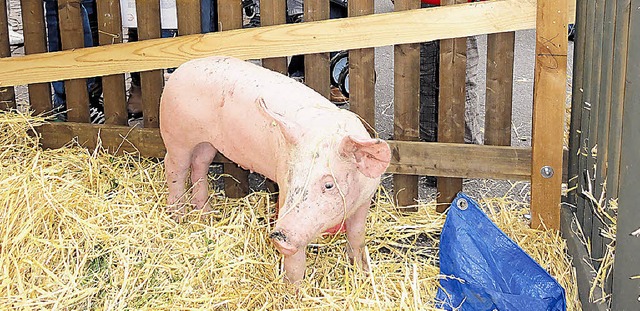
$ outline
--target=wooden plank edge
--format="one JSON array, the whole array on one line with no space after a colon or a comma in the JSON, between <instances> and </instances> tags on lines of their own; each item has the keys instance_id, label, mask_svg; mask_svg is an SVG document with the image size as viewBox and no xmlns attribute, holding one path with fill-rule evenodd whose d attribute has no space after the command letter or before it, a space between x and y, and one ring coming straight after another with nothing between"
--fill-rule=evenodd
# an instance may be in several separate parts
<instances>
[{"instance_id":1,"label":"wooden plank edge","mask_svg":"<svg viewBox=\"0 0 640 311\"><path fill-rule=\"evenodd\" d=\"M517 180L529 180L531 153L531 149L527 147L488 146L463 144L387 141L393 151L409 148L414 149L417 154L445 154L449 155L440 166L433 166L427 159L421 163L414 163L409 160L402 160L402 154L394 154L387 172L397 174L424 175L451 177L482 178ZM69 145L71 141L76 141L78 145L94 150L100 141L106 152L120 154L124 152L133 153L139 153L141 157L163 158L165 154L164 145L158 128L137 128L115 125L100 125L66 122L55 122L36 127L43 148L48 149L60 148ZM470 166L478 168L468 171L464 175L451 168L462 162L466 163L473 162ZM493 166L510 162L513 168L508 172L501 171ZM229 160L218 154L213 162L220 163L232 163ZM477 155L486 154L498 155L487 159L480 156L468 157L469 154Z\"/></svg>"},{"instance_id":2,"label":"wooden plank edge","mask_svg":"<svg viewBox=\"0 0 640 311\"><path fill-rule=\"evenodd\" d=\"M35 54L0 60L0 86L9 86L150 70L176 67L189 60L214 55L226 55L244 59L256 59L364 48L429 41L491 33L531 29L536 25L536 2L532 0L499 0L388 13L304 23L280 25L183 36L77 49L68 51ZM569 1L569 16L575 16L575 2ZM448 22L434 23L434 20L442 20L444 15ZM504 15L510 18L500 18Z\"/></svg>"}]
</instances>

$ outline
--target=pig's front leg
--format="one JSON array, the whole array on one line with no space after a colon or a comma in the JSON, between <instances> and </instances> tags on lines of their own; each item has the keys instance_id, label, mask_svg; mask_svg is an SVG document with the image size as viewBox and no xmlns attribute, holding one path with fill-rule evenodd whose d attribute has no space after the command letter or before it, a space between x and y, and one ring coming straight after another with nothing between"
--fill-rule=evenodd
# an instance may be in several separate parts
<instances>
[{"instance_id":1,"label":"pig's front leg","mask_svg":"<svg viewBox=\"0 0 640 311\"><path fill-rule=\"evenodd\" d=\"M358 208L353 215L351 215L345 222L346 228L347 242L346 251L348 256L352 263L361 268L366 272L370 271L368 265L366 258L366 255L364 250L365 246L365 235L366 219L370 204L366 203Z\"/></svg>"},{"instance_id":2,"label":"pig's front leg","mask_svg":"<svg viewBox=\"0 0 640 311\"><path fill-rule=\"evenodd\" d=\"M300 282L304 277L306 266L306 250L303 248L296 253L292 255L284 257L284 263L285 279L292 284L296 284Z\"/></svg>"}]
</instances>

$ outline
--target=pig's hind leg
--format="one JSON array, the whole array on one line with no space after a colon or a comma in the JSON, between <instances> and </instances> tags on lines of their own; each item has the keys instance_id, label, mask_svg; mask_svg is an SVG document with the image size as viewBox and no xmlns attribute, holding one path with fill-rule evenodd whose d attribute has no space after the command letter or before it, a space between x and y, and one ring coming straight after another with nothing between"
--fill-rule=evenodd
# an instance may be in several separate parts
<instances>
[{"instance_id":1,"label":"pig's hind leg","mask_svg":"<svg viewBox=\"0 0 640 311\"><path fill-rule=\"evenodd\" d=\"M186 188L185 183L187 179L189 171L191 153L190 150L168 150L164 159L165 173L168 189L167 208L170 213L172 213L172 218L179 222L184 214L185 204L185 194Z\"/></svg>"},{"instance_id":2,"label":"pig's hind leg","mask_svg":"<svg viewBox=\"0 0 640 311\"><path fill-rule=\"evenodd\" d=\"M217 152L217 151L209 142L203 142L196 146L193 151L191 161L191 180L193 187L193 192L192 203L195 205L196 209L202 209L203 212L208 212L212 209L207 205L209 187L207 177L209 167L213 160Z\"/></svg>"}]
</instances>

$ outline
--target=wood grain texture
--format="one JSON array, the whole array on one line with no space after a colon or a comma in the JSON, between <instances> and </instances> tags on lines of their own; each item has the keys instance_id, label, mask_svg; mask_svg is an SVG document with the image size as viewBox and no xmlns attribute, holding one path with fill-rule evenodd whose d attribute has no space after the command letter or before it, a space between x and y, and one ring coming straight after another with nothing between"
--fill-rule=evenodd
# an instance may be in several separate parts
<instances>
[{"instance_id":1,"label":"wood grain texture","mask_svg":"<svg viewBox=\"0 0 640 311\"><path fill-rule=\"evenodd\" d=\"M246 196L249 192L249 172L245 170L233 163L228 163L223 165L223 172L229 176L223 177L225 193L228 197L237 198ZM220 31L227 31L242 28L242 10L241 1L237 0L218 0L218 8Z\"/></svg>"},{"instance_id":2,"label":"wood grain texture","mask_svg":"<svg viewBox=\"0 0 640 311\"><path fill-rule=\"evenodd\" d=\"M421 42L481 34L535 28L535 0L498 0L419 10L371 15L325 21L254 28L232 31L184 36L168 39L152 40L109 46L104 46L59 53L53 53L16 57L9 60L0 59L0 86L7 86L50 81L175 67L191 59L214 55L226 55L244 59L255 59L332 51Z\"/></svg>"},{"instance_id":3,"label":"wood grain texture","mask_svg":"<svg viewBox=\"0 0 640 311\"><path fill-rule=\"evenodd\" d=\"M164 83L163 70L153 70L140 73L140 79L143 109L143 114L144 126L154 128L159 127L159 107L160 99ZM138 26L138 37L140 41L161 38L160 9L160 0L154 0L152 1L140 1L136 2L136 7Z\"/></svg>"},{"instance_id":4,"label":"wood grain texture","mask_svg":"<svg viewBox=\"0 0 640 311\"><path fill-rule=\"evenodd\" d=\"M350 110L360 116L362 120L368 124L367 128L372 132L375 127L375 52L373 48L367 48L365 49L357 49L349 51L349 83L350 89L349 98ZM349 17L363 16L374 13L374 0L349 1L348 8Z\"/></svg>"},{"instance_id":5,"label":"wood grain texture","mask_svg":"<svg viewBox=\"0 0 640 311\"><path fill-rule=\"evenodd\" d=\"M46 27L44 16L44 10L42 2L37 1L21 0L22 16L25 55L35 54L47 52ZM29 101L31 108L35 114L40 114L52 110L51 93L51 87L49 83L36 83L28 85Z\"/></svg>"},{"instance_id":6,"label":"wood grain texture","mask_svg":"<svg viewBox=\"0 0 640 311\"><path fill-rule=\"evenodd\" d=\"M531 149L524 147L491 146L456 144L395 141L387 141L392 151L391 163L386 173L456 177L505 179L512 180L526 180L530 178ZM164 158L166 151L159 130L154 128L132 128L127 126L107 125L98 125L68 122L45 124L35 129L41 136L41 141L43 148L58 148L68 145L72 140L76 140L78 144L89 149L95 149L99 137L104 149L110 153L121 154L125 152L137 152L144 157ZM232 163L219 153L213 161L217 163Z\"/></svg>"},{"instance_id":7,"label":"wood grain texture","mask_svg":"<svg viewBox=\"0 0 640 311\"><path fill-rule=\"evenodd\" d=\"M612 301L611 310L638 310L640 306L640 288L637 276L639 272L640 260L638 253L640 249L640 238L637 233L640 228L640 192L638 188L640 181L640 163L639 159L640 141L640 122L638 122L640 115L640 61L640 40L636 40L640 34L640 0L631 0L628 32L623 32L623 36L628 33L626 80L626 91L624 96L623 107L620 158L620 169L618 197L618 206L615 256L614 260ZM624 7L626 1L621 1L617 3Z\"/></svg>"},{"instance_id":8,"label":"wood grain texture","mask_svg":"<svg viewBox=\"0 0 640 311\"><path fill-rule=\"evenodd\" d=\"M10 46L9 35L8 31L10 26L9 27L7 16L7 7L5 1L0 1L0 58L9 57L11 56L11 51ZM0 89L0 110L6 110L16 108L14 87L4 87Z\"/></svg>"},{"instance_id":9,"label":"wood grain texture","mask_svg":"<svg viewBox=\"0 0 640 311\"><path fill-rule=\"evenodd\" d=\"M487 38L486 93L484 143L487 145L494 145L507 146L511 145L511 138L513 83L515 32L508 32L504 33L489 34Z\"/></svg>"},{"instance_id":10,"label":"wood grain texture","mask_svg":"<svg viewBox=\"0 0 640 311\"><path fill-rule=\"evenodd\" d=\"M582 102L584 91L583 86L584 82L585 58L585 46L587 9L585 1L576 7L576 33L574 39L573 70L572 87L570 127L569 132L567 174L568 178L568 190L567 199L568 203L576 207L576 214L582 214L582 210L578 210L578 199L580 195L578 188L578 181L580 178L580 172L578 166L582 132L581 127L583 113L582 112Z\"/></svg>"},{"instance_id":11,"label":"wood grain texture","mask_svg":"<svg viewBox=\"0 0 640 311\"><path fill-rule=\"evenodd\" d=\"M309 54L304 56L305 76L305 84L328 99L330 95L330 56L328 52L319 53ZM329 11L329 0L306 0L304 3L304 22L310 22L328 20L330 16Z\"/></svg>"},{"instance_id":12,"label":"wood grain texture","mask_svg":"<svg viewBox=\"0 0 640 311\"><path fill-rule=\"evenodd\" d=\"M394 46L394 140L403 141L419 141L420 91L420 45L417 43L412 43ZM418 199L418 175L393 175L395 197L397 201L396 204L410 211L417 211L416 203ZM398 11L418 9L421 5L419 0L395 0L395 10Z\"/></svg>"},{"instance_id":13,"label":"wood grain texture","mask_svg":"<svg viewBox=\"0 0 640 311\"><path fill-rule=\"evenodd\" d=\"M83 29L81 12L82 8L79 0L58 0L58 18L62 51L84 47ZM73 122L90 122L89 111L89 98L85 78L67 80L64 82L66 99L67 116L67 120Z\"/></svg>"},{"instance_id":14,"label":"wood grain texture","mask_svg":"<svg viewBox=\"0 0 640 311\"><path fill-rule=\"evenodd\" d=\"M442 143L436 143L389 141L392 152L392 161L387 172L399 174L410 174L449 177L484 178L515 180L528 180L530 176L531 148L522 147L489 146L466 144Z\"/></svg>"},{"instance_id":15,"label":"wood grain texture","mask_svg":"<svg viewBox=\"0 0 640 311\"><path fill-rule=\"evenodd\" d=\"M125 78L123 74L104 76L102 80L104 104L105 123L117 125L127 125L128 120L126 105ZM99 44L104 45L117 44L122 43L122 24L120 10L120 0L103 0L96 2L99 36Z\"/></svg>"},{"instance_id":16,"label":"wood grain texture","mask_svg":"<svg viewBox=\"0 0 640 311\"><path fill-rule=\"evenodd\" d=\"M260 16L261 26L269 26L285 24L286 22L286 0L260 0L261 14ZM277 57L275 58L267 58L263 59L263 66L270 69L283 74L287 74L287 57Z\"/></svg>"},{"instance_id":17,"label":"wood grain texture","mask_svg":"<svg viewBox=\"0 0 640 311\"><path fill-rule=\"evenodd\" d=\"M465 122L464 117L465 109L466 55L467 49L466 38L440 40L439 102L438 111L438 142L455 143L464 143ZM453 200L458 192L462 191L462 184L463 180L459 178L438 178L437 183L437 187L439 194L437 200L438 204L437 211L444 212L448 206ZM465 2L465 0L442 0L441 5L451 5L457 3Z\"/></svg>"},{"instance_id":18,"label":"wood grain texture","mask_svg":"<svg viewBox=\"0 0 640 311\"><path fill-rule=\"evenodd\" d=\"M201 23L201 10L200 1L186 0L176 0L177 17L178 27L178 35L182 36L183 35L197 34L201 32L202 28Z\"/></svg>"},{"instance_id":19,"label":"wood grain texture","mask_svg":"<svg viewBox=\"0 0 640 311\"><path fill-rule=\"evenodd\" d=\"M536 62L535 66L532 141L531 203L532 218L531 227L536 228L542 227L542 223L548 228L558 230L560 225L560 208L562 169L563 130L564 123L566 91L567 39L567 0L538 0L536 38ZM554 174L549 179L542 176L541 171L546 165L554 169Z\"/></svg>"}]
</instances>

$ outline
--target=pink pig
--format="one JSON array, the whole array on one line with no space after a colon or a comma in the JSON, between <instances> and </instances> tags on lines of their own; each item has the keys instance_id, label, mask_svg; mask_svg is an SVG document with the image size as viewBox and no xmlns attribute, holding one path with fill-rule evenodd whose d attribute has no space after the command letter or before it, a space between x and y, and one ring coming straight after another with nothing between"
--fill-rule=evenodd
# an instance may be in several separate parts
<instances>
[{"instance_id":1,"label":"pink pig","mask_svg":"<svg viewBox=\"0 0 640 311\"><path fill-rule=\"evenodd\" d=\"M191 181L194 185L191 202L198 209L207 209L208 187L206 180L209 165L218 151L244 168L261 174L277 183L280 189L278 218L270 237L278 250L284 255L284 267L287 279L294 284L304 277L306 255L305 250L310 241L330 228L344 224L348 241L347 254L356 265L368 270L364 253L366 216L373 196L390 161L390 149L385 141L371 138L358 116L351 112L336 107L315 91L288 77L242 60L228 57L210 57L191 61L180 66L170 77L162 95L160 110L160 131L167 150L165 161L169 209L179 217L184 213L185 182L191 168Z\"/></svg>"}]
</instances>

